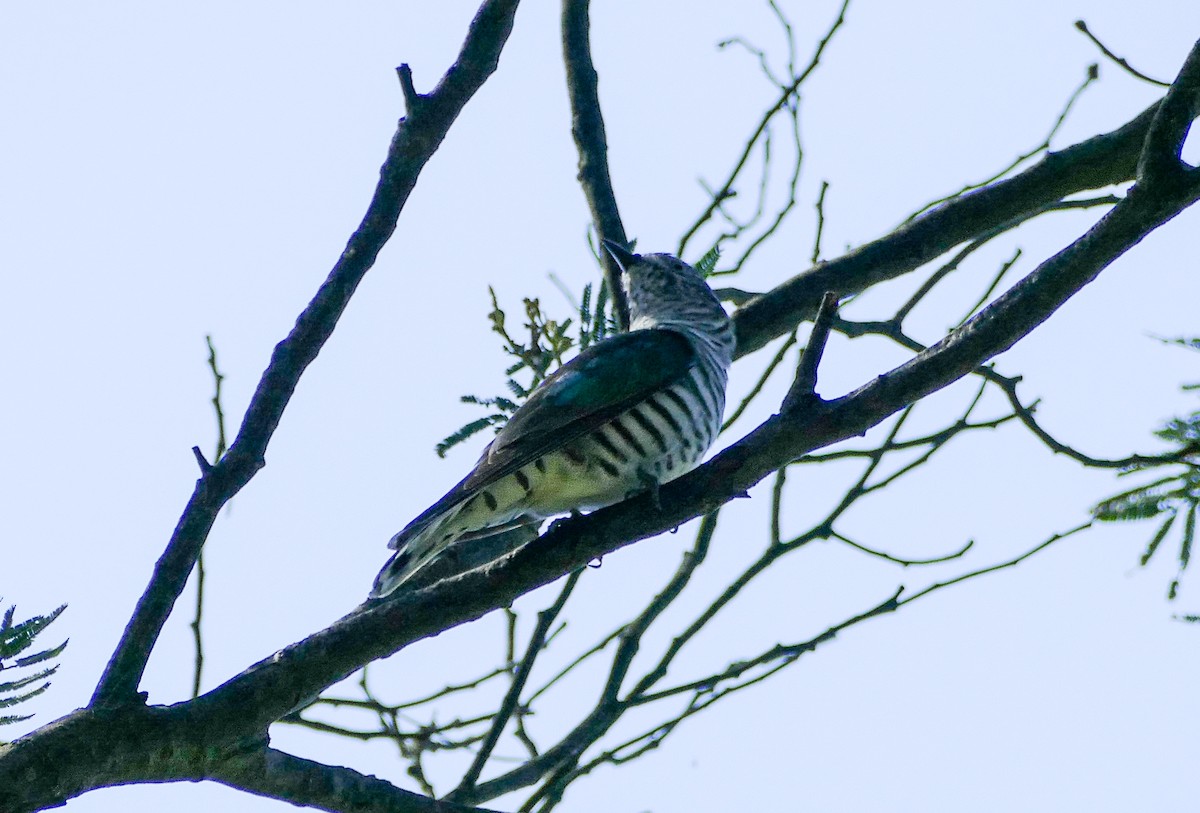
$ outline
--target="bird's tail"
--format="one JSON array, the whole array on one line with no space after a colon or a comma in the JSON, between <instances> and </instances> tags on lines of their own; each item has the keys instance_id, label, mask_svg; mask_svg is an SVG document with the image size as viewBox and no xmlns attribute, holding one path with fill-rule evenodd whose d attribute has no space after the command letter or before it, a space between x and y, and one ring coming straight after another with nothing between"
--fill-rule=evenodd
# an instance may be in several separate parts
<instances>
[{"instance_id":1,"label":"bird's tail","mask_svg":"<svg viewBox=\"0 0 1200 813\"><path fill-rule=\"evenodd\" d=\"M376 578L370 594L370 598L381 598L393 592L410 579L413 575L455 542L462 534L462 530L454 528L454 522L461 509L456 507L423 523L415 523L395 535L389 542L389 547L396 549Z\"/></svg>"},{"instance_id":2,"label":"bird's tail","mask_svg":"<svg viewBox=\"0 0 1200 813\"><path fill-rule=\"evenodd\" d=\"M376 578L371 594L371 598L381 598L390 594L421 572L420 583L425 584L465 572L503 557L537 537L542 518L534 514L521 514L503 523L475 530L462 527L458 510L452 510L423 524L417 523L394 536L389 546L398 548Z\"/></svg>"}]
</instances>

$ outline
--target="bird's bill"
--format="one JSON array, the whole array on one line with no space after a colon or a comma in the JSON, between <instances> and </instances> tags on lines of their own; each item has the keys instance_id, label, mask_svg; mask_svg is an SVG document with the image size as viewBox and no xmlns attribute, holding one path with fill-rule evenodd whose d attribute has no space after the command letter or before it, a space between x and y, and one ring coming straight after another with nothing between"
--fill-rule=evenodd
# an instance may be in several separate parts
<instances>
[{"instance_id":1,"label":"bird's bill","mask_svg":"<svg viewBox=\"0 0 1200 813\"><path fill-rule=\"evenodd\" d=\"M605 237L602 241L605 249L625 272L629 267L640 259L639 255L633 253L620 244Z\"/></svg>"}]
</instances>

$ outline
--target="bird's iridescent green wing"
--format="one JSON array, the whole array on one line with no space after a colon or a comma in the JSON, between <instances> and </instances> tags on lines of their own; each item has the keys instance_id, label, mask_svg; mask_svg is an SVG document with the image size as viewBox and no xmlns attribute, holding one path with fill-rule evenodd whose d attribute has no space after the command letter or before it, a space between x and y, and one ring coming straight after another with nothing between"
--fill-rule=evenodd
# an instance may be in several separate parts
<instances>
[{"instance_id":1,"label":"bird's iridescent green wing","mask_svg":"<svg viewBox=\"0 0 1200 813\"><path fill-rule=\"evenodd\" d=\"M469 489L484 487L574 440L590 433L654 393L682 378L696 364L696 353L690 341L678 332L665 329L646 329L618 335L587 349L544 382L512 417L493 442L484 458L462 485Z\"/></svg>"},{"instance_id":2,"label":"bird's iridescent green wing","mask_svg":"<svg viewBox=\"0 0 1200 813\"><path fill-rule=\"evenodd\" d=\"M572 441L591 432L658 391L685 376L697 360L692 344L682 334L666 329L648 329L621 334L588 348L549 377L529 398L502 429L471 473L391 539L390 547L399 549L445 512L508 475Z\"/></svg>"}]
</instances>

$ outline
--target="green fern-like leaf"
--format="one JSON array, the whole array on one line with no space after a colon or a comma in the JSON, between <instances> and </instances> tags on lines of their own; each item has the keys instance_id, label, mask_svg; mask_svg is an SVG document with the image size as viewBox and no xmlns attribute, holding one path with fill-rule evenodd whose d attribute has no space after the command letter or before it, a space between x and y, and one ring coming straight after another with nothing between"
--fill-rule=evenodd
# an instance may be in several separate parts
<instances>
[{"instance_id":1,"label":"green fern-like leaf","mask_svg":"<svg viewBox=\"0 0 1200 813\"><path fill-rule=\"evenodd\" d=\"M720 247L719 243L714 245L695 263L694 267L701 276L706 277L712 275L715 271L721 255Z\"/></svg>"},{"instance_id":2,"label":"green fern-like leaf","mask_svg":"<svg viewBox=\"0 0 1200 813\"><path fill-rule=\"evenodd\" d=\"M497 413L472 421L447 437L436 445L435 451L440 458L444 458L447 452L455 446L465 441L479 432L507 419L505 415Z\"/></svg>"},{"instance_id":3,"label":"green fern-like leaf","mask_svg":"<svg viewBox=\"0 0 1200 813\"><path fill-rule=\"evenodd\" d=\"M1200 443L1200 411L1185 417L1176 417L1169 420L1159 429L1155 431L1155 435L1164 440L1185 446Z\"/></svg>"},{"instance_id":4,"label":"green fern-like leaf","mask_svg":"<svg viewBox=\"0 0 1200 813\"><path fill-rule=\"evenodd\" d=\"M1190 561L1190 557L1195 534L1197 509L1198 503L1192 502L1186 514L1179 558L1180 568L1180 572L1186 569Z\"/></svg>"},{"instance_id":5,"label":"green fern-like leaf","mask_svg":"<svg viewBox=\"0 0 1200 813\"><path fill-rule=\"evenodd\" d=\"M482 398L472 395L466 395L461 397L461 402L487 407L493 407L508 413L515 412L518 407L516 403L509 399L502 396L498 396L489 398Z\"/></svg>"},{"instance_id":6,"label":"green fern-like leaf","mask_svg":"<svg viewBox=\"0 0 1200 813\"><path fill-rule=\"evenodd\" d=\"M2 697L3 694L17 691L38 682L43 681L57 672L59 666L55 665L28 676L12 681L0 683L0 708L9 707L14 705L45 690L49 686L48 682L42 687L29 694L12 697Z\"/></svg>"},{"instance_id":7,"label":"green fern-like leaf","mask_svg":"<svg viewBox=\"0 0 1200 813\"><path fill-rule=\"evenodd\" d=\"M584 349L616 329L608 309L609 293L602 281L597 294L590 284L585 287L576 311L577 315L559 321L543 310L537 298L524 298L525 331L519 332L520 342L508 328L508 320L494 288L488 287L491 307L487 315L492 331L501 338L503 353L510 358L505 371L505 385L509 394L487 397L472 395L463 396L461 401L494 411L488 415L470 422L436 445L435 450L439 457L444 457L449 450L486 428L502 425L554 370L567 362L575 348Z\"/></svg>"},{"instance_id":8,"label":"green fern-like leaf","mask_svg":"<svg viewBox=\"0 0 1200 813\"><path fill-rule=\"evenodd\" d=\"M592 320L592 330L591 343L602 341L609 334L615 330L609 311L611 293L606 280L601 280L599 291L596 297Z\"/></svg>"},{"instance_id":9,"label":"green fern-like leaf","mask_svg":"<svg viewBox=\"0 0 1200 813\"><path fill-rule=\"evenodd\" d=\"M518 382L510 378L505 382L508 388L519 401L525 400L528 396L530 391L521 386Z\"/></svg>"},{"instance_id":10,"label":"green fern-like leaf","mask_svg":"<svg viewBox=\"0 0 1200 813\"><path fill-rule=\"evenodd\" d=\"M590 344L591 340L593 316L591 310L592 284L588 283L584 286L578 311L579 330L578 335L578 342L581 349L586 349Z\"/></svg>"},{"instance_id":11,"label":"green fern-like leaf","mask_svg":"<svg viewBox=\"0 0 1200 813\"><path fill-rule=\"evenodd\" d=\"M1102 521L1132 521L1146 519L1157 516L1163 512L1165 502L1169 497L1178 478L1173 476L1163 478L1148 484L1142 485L1106 499L1093 507L1093 516Z\"/></svg>"},{"instance_id":12,"label":"green fern-like leaf","mask_svg":"<svg viewBox=\"0 0 1200 813\"><path fill-rule=\"evenodd\" d=\"M31 645L34 639L66 610L66 605L61 606L46 616L35 616L18 624L13 624L15 604L5 612L3 621L0 621L0 662L14 658Z\"/></svg>"},{"instance_id":13,"label":"green fern-like leaf","mask_svg":"<svg viewBox=\"0 0 1200 813\"><path fill-rule=\"evenodd\" d=\"M20 656L31 647L36 638L67 609L65 604L45 616L35 616L19 623L14 623L15 605L8 608L0 621L0 672L30 667L58 657L66 647L66 641L57 646L28 655ZM10 708L44 693L50 686L49 678L57 672L59 665L54 665L39 670L32 674L20 676L0 683L0 708ZM0 719L0 725L10 724L29 719L33 715L2 715Z\"/></svg>"},{"instance_id":14,"label":"green fern-like leaf","mask_svg":"<svg viewBox=\"0 0 1200 813\"><path fill-rule=\"evenodd\" d=\"M1181 337L1169 338L1157 337L1159 341L1168 344L1184 347L1193 350L1200 351L1200 337Z\"/></svg>"},{"instance_id":15,"label":"green fern-like leaf","mask_svg":"<svg viewBox=\"0 0 1200 813\"><path fill-rule=\"evenodd\" d=\"M1176 514L1172 513L1163 522L1156 533L1152 538L1141 558L1140 563L1143 567L1147 565L1156 552L1170 530L1177 516Z\"/></svg>"}]
</instances>

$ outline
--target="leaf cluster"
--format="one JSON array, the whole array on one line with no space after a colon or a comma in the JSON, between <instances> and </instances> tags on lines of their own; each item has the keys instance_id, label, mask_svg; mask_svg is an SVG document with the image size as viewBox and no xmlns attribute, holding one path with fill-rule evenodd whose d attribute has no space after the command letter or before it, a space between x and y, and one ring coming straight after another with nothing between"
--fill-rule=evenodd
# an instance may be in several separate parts
<instances>
[{"instance_id":1,"label":"leaf cluster","mask_svg":"<svg viewBox=\"0 0 1200 813\"><path fill-rule=\"evenodd\" d=\"M1161 520L1139 561L1142 566L1147 566L1176 524L1179 517L1183 517L1178 557L1179 569L1168 590L1168 599L1177 598L1182 573L1188 566L1195 537L1197 514L1200 509L1200 408L1187 415L1172 417L1153 433L1172 446L1180 469L1176 472L1112 496L1099 503L1093 510L1094 517L1103 521L1130 521L1156 519ZM1163 339L1165 343L1200 351L1200 337ZM1200 390L1200 382L1182 385L1185 391ZM1128 469L1125 474L1142 471L1141 466Z\"/></svg>"},{"instance_id":2,"label":"leaf cluster","mask_svg":"<svg viewBox=\"0 0 1200 813\"><path fill-rule=\"evenodd\" d=\"M0 672L23 669L43 663L57 657L66 648L67 640L55 647L28 655L20 656L33 645L34 641L65 609L67 605L62 605L46 616L35 616L19 623L14 623L15 609L14 605L8 608L0 622ZM7 709L41 694L50 687L49 679L60 667L56 664L38 670L32 673L0 683L0 709ZM10 724L29 719L33 715L10 715L0 714L0 725Z\"/></svg>"},{"instance_id":3,"label":"leaf cluster","mask_svg":"<svg viewBox=\"0 0 1200 813\"><path fill-rule=\"evenodd\" d=\"M488 427L502 427L525 400L553 371L565 363L575 348L582 350L604 338L616 330L611 315L609 292L603 282L593 303L593 286L589 283L584 288L578 303L574 303L577 317L558 320L548 315L537 298L523 298L525 320L520 340L509 331L507 314L500 305L494 288L488 286L492 307L487 315L493 332L500 336L502 351L510 359L505 371L507 393L489 397L468 394L461 397L461 402L478 405L489 410L487 414L464 425L437 444L434 451L443 458L449 450ZM569 331L578 322L578 329L574 337Z\"/></svg>"}]
</instances>

